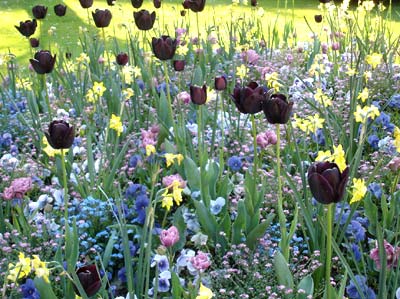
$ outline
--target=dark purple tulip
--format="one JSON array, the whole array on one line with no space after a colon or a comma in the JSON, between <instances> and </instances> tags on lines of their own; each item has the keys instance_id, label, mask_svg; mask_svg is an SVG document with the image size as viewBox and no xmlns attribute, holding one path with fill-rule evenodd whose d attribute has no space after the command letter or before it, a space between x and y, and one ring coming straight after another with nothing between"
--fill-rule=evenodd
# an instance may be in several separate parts
<instances>
[{"instance_id":1,"label":"dark purple tulip","mask_svg":"<svg viewBox=\"0 0 400 299\"><path fill-rule=\"evenodd\" d=\"M46 16L48 7L41 5L37 5L32 8L32 13L35 19L44 19Z\"/></svg>"},{"instance_id":2,"label":"dark purple tulip","mask_svg":"<svg viewBox=\"0 0 400 299\"><path fill-rule=\"evenodd\" d=\"M162 38L157 38L153 37L152 42L152 48L153 52L158 59L163 60L167 60L172 59L175 53L177 46L177 40L172 38L164 35L160 37Z\"/></svg>"},{"instance_id":3,"label":"dark purple tulip","mask_svg":"<svg viewBox=\"0 0 400 299\"><path fill-rule=\"evenodd\" d=\"M272 94L263 104L263 109L266 117L269 123L274 124L278 123L283 124L287 123L291 114L293 106L293 102L288 103L286 96L282 94Z\"/></svg>"},{"instance_id":4,"label":"dark purple tulip","mask_svg":"<svg viewBox=\"0 0 400 299\"><path fill-rule=\"evenodd\" d=\"M98 9L96 9L95 12L92 12L93 19L95 23L96 27L101 28L107 27L109 25L112 18L112 16L111 12L107 9L102 10Z\"/></svg>"},{"instance_id":5,"label":"dark purple tulip","mask_svg":"<svg viewBox=\"0 0 400 299\"><path fill-rule=\"evenodd\" d=\"M193 11L194 12L199 12L203 11L205 6L206 0L185 0L182 4L185 9L189 9Z\"/></svg>"},{"instance_id":6,"label":"dark purple tulip","mask_svg":"<svg viewBox=\"0 0 400 299\"><path fill-rule=\"evenodd\" d=\"M30 38L29 41L32 48L36 48L39 47L39 40L36 38Z\"/></svg>"},{"instance_id":7,"label":"dark purple tulip","mask_svg":"<svg viewBox=\"0 0 400 299\"><path fill-rule=\"evenodd\" d=\"M256 7L258 3L257 4L257 0L251 0L251 6Z\"/></svg>"},{"instance_id":8,"label":"dark purple tulip","mask_svg":"<svg viewBox=\"0 0 400 299\"><path fill-rule=\"evenodd\" d=\"M219 77L215 77L214 84L215 82L214 86L215 84L215 90L221 91L226 89L227 85L227 81L225 77L223 76L217 76Z\"/></svg>"},{"instance_id":9,"label":"dark purple tulip","mask_svg":"<svg viewBox=\"0 0 400 299\"><path fill-rule=\"evenodd\" d=\"M66 52L65 55L66 59L71 59L72 55L72 53L70 52Z\"/></svg>"},{"instance_id":10,"label":"dark purple tulip","mask_svg":"<svg viewBox=\"0 0 400 299\"><path fill-rule=\"evenodd\" d=\"M61 17L66 15L67 6L60 4L58 4L54 6L54 11L56 15Z\"/></svg>"},{"instance_id":11,"label":"dark purple tulip","mask_svg":"<svg viewBox=\"0 0 400 299\"><path fill-rule=\"evenodd\" d=\"M93 0L79 0L80 3L82 8L90 8L93 4Z\"/></svg>"},{"instance_id":12,"label":"dark purple tulip","mask_svg":"<svg viewBox=\"0 0 400 299\"><path fill-rule=\"evenodd\" d=\"M74 140L74 127L69 125L68 123L63 120L55 120L50 123L47 133L45 131L45 135L49 144L55 149L66 149L70 148Z\"/></svg>"},{"instance_id":13,"label":"dark purple tulip","mask_svg":"<svg viewBox=\"0 0 400 299\"><path fill-rule=\"evenodd\" d=\"M336 163L326 162L317 162L309 167L307 177L311 192L314 198L319 202L323 204L337 203L341 200L344 194L346 185L349 177L349 169L348 167L341 173Z\"/></svg>"},{"instance_id":14,"label":"dark purple tulip","mask_svg":"<svg viewBox=\"0 0 400 299\"><path fill-rule=\"evenodd\" d=\"M30 62L35 71L39 74L43 74L52 72L55 63L56 57L56 55L52 56L49 50L41 50L37 52L36 52L34 56L34 59L30 59Z\"/></svg>"},{"instance_id":15,"label":"dark purple tulip","mask_svg":"<svg viewBox=\"0 0 400 299\"><path fill-rule=\"evenodd\" d=\"M122 66L127 64L129 61L129 57L127 53L121 52L123 53L119 53L116 57L116 60L117 64Z\"/></svg>"},{"instance_id":16,"label":"dark purple tulip","mask_svg":"<svg viewBox=\"0 0 400 299\"><path fill-rule=\"evenodd\" d=\"M263 102L266 100L266 93L263 87L258 85L255 81L249 83L246 87L242 88L243 87L235 87L233 93L231 97L235 104L237 108L241 113L250 114L254 114L260 112L262 109Z\"/></svg>"},{"instance_id":17,"label":"dark purple tulip","mask_svg":"<svg viewBox=\"0 0 400 299\"><path fill-rule=\"evenodd\" d=\"M183 18L186 14L186 11L185 10L181 10L180 13L180 14Z\"/></svg>"},{"instance_id":18,"label":"dark purple tulip","mask_svg":"<svg viewBox=\"0 0 400 299\"><path fill-rule=\"evenodd\" d=\"M174 60L173 63L174 70L178 72L183 71L185 66L185 60Z\"/></svg>"},{"instance_id":19,"label":"dark purple tulip","mask_svg":"<svg viewBox=\"0 0 400 299\"><path fill-rule=\"evenodd\" d=\"M111 6L115 5L115 1L117 0L107 0L107 4L110 6Z\"/></svg>"},{"instance_id":20,"label":"dark purple tulip","mask_svg":"<svg viewBox=\"0 0 400 299\"><path fill-rule=\"evenodd\" d=\"M28 20L24 22L20 21L20 26L15 26L15 27L23 36L28 37L29 37L34 34L37 27L37 23L36 19L32 19L34 20Z\"/></svg>"},{"instance_id":21,"label":"dark purple tulip","mask_svg":"<svg viewBox=\"0 0 400 299\"><path fill-rule=\"evenodd\" d=\"M138 9L139 8L142 6L143 2L143 0L131 0L132 5L133 7Z\"/></svg>"},{"instance_id":22,"label":"dark purple tulip","mask_svg":"<svg viewBox=\"0 0 400 299\"><path fill-rule=\"evenodd\" d=\"M161 7L161 0L153 0L153 4L156 9L157 7L157 9Z\"/></svg>"},{"instance_id":23,"label":"dark purple tulip","mask_svg":"<svg viewBox=\"0 0 400 299\"><path fill-rule=\"evenodd\" d=\"M322 15L315 15L314 18L316 23L321 23L322 21L322 17L323 19Z\"/></svg>"},{"instance_id":24,"label":"dark purple tulip","mask_svg":"<svg viewBox=\"0 0 400 299\"><path fill-rule=\"evenodd\" d=\"M206 85L203 85L203 87L201 87L190 85L190 94L191 100L194 104L201 105L205 104L207 99L207 89Z\"/></svg>"},{"instance_id":25,"label":"dark purple tulip","mask_svg":"<svg viewBox=\"0 0 400 299\"><path fill-rule=\"evenodd\" d=\"M95 265L90 265L79 268L76 272L81 284L87 295L88 296L90 297L96 294L101 287L101 279L97 269ZM77 292L79 296L79 292L75 291Z\"/></svg>"},{"instance_id":26,"label":"dark purple tulip","mask_svg":"<svg viewBox=\"0 0 400 299\"><path fill-rule=\"evenodd\" d=\"M328 3L331 1L329 0L319 0L320 3Z\"/></svg>"},{"instance_id":27,"label":"dark purple tulip","mask_svg":"<svg viewBox=\"0 0 400 299\"><path fill-rule=\"evenodd\" d=\"M156 15L155 11L150 14L148 10L143 9L139 11L133 13L136 26L141 30L150 30L153 26L155 21Z\"/></svg>"}]
</instances>

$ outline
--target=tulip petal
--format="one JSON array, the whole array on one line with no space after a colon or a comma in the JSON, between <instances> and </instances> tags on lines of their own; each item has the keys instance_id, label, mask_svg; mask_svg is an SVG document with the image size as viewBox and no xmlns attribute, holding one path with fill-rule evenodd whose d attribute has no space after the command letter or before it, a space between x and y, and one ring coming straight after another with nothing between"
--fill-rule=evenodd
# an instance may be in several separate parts
<instances>
[{"instance_id":1,"label":"tulip petal","mask_svg":"<svg viewBox=\"0 0 400 299\"><path fill-rule=\"evenodd\" d=\"M333 202L334 202L334 191L331 186L329 182L321 175L317 173L313 173L308 177L308 181L310 188L312 194L317 201L323 204L329 204Z\"/></svg>"}]
</instances>

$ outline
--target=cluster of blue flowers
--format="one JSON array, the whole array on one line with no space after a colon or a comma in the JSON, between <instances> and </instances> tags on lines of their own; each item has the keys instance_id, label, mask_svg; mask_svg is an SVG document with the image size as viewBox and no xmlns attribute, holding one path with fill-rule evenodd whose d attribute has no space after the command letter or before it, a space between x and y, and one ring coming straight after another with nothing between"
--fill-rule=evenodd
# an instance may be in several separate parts
<instances>
[{"instance_id":1,"label":"cluster of blue flowers","mask_svg":"<svg viewBox=\"0 0 400 299\"><path fill-rule=\"evenodd\" d=\"M140 184L136 184L130 183L125 193L125 197L129 205L130 202L134 201L134 211L137 217L132 220L132 221L139 224L143 225L145 221L146 217L146 209L149 204L149 199L147 194L147 190L146 186Z\"/></svg>"}]
</instances>

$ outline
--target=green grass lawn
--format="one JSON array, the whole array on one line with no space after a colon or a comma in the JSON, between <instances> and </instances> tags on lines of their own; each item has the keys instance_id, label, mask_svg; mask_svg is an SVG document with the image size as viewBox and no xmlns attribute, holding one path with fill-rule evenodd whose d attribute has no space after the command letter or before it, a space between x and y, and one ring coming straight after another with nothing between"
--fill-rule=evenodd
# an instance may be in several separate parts
<instances>
[{"instance_id":1,"label":"green grass lawn","mask_svg":"<svg viewBox=\"0 0 400 299\"><path fill-rule=\"evenodd\" d=\"M30 47L28 41L13 27L21 21L32 19L31 7L37 4L48 6L48 13L46 17L39 25L34 37L39 38L42 49L54 49L59 47L77 54L80 50L78 44L80 28L92 28L87 25L89 21L93 23L91 12L98 8L102 9L107 8L111 10L113 17L111 24L105 31L107 37L117 37L123 47L123 43L126 38L128 27L134 34L139 32L134 23L133 16L134 9L129 0L117 0L115 6L108 6L106 0L95 0L93 6L88 10L81 8L79 0L65 0L64 4L68 6L66 17L57 17L53 10L54 5L61 2L57 0L44 0L38 1L24 0L8 1L0 1L0 11L2 11L2 21L0 25L0 55L10 52L15 55L20 63L28 63L28 59L32 56L34 51ZM305 21L305 17L318 33L323 25L314 23L314 15L319 13L318 7L319 1L299 1L259 0L259 6L264 8L263 22L263 29L266 33L268 28L274 26L276 21L278 29L282 31L285 23L293 20L299 40L309 40L310 31ZM236 18L252 18L251 6L243 4L232 6L230 0L208 0L204 11L199 14L199 26L204 29L217 25L215 29L215 35L226 29L226 24L230 22L232 16ZM182 26L183 22L190 22L190 28L195 28L197 23L195 14L191 13L184 18L179 15L182 8L181 1L172 1L164 0L160 9L156 10L157 16L155 27L148 33L148 37L157 36L167 33L174 36L174 28ZM155 9L151 1L145 1L143 7L151 11ZM53 33L49 34L50 28ZM399 16L393 14L394 18ZM397 28L393 24L392 28ZM196 32L196 28L191 33Z\"/></svg>"}]
</instances>

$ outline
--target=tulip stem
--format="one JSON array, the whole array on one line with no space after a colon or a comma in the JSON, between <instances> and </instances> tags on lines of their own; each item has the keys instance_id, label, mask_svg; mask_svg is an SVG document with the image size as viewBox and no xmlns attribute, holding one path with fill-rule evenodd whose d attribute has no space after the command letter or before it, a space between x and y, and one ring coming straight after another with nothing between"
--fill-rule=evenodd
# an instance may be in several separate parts
<instances>
[{"instance_id":1,"label":"tulip stem","mask_svg":"<svg viewBox=\"0 0 400 299\"><path fill-rule=\"evenodd\" d=\"M257 139L256 141L257 136L255 120L255 118L254 114L251 114L252 131L253 137L253 168L254 166L253 174L256 181L258 183L257 177L258 178L257 174L258 168L258 162L257 143Z\"/></svg>"},{"instance_id":2,"label":"tulip stem","mask_svg":"<svg viewBox=\"0 0 400 299\"><path fill-rule=\"evenodd\" d=\"M278 215L280 227L281 237L280 243L279 243L282 253L288 263L289 260L289 249L287 237L286 224L286 220L285 215L283 209L282 186L282 180L280 170L281 163L280 158L280 124L276 124L276 133L277 137L276 148L277 172L278 188Z\"/></svg>"},{"instance_id":3,"label":"tulip stem","mask_svg":"<svg viewBox=\"0 0 400 299\"><path fill-rule=\"evenodd\" d=\"M64 211L65 225L67 225L68 219L68 196L67 181L67 177L65 161L65 153L64 149L61 149L61 164L63 180L64 198Z\"/></svg>"},{"instance_id":4,"label":"tulip stem","mask_svg":"<svg viewBox=\"0 0 400 299\"><path fill-rule=\"evenodd\" d=\"M43 74L42 79L42 88L45 92L45 100L47 107L49 118L50 123L52 120L52 113L50 103L48 92L46 81L46 76L47 75Z\"/></svg>"},{"instance_id":5,"label":"tulip stem","mask_svg":"<svg viewBox=\"0 0 400 299\"><path fill-rule=\"evenodd\" d=\"M331 299L329 287L330 282L331 270L332 248L332 231L333 213L334 203L330 203L332 204L328 204L327 216L326 219L327 230L326 251L325 279L326 291L326 297L327 299Z\"/></svg>"}]
</instances>

